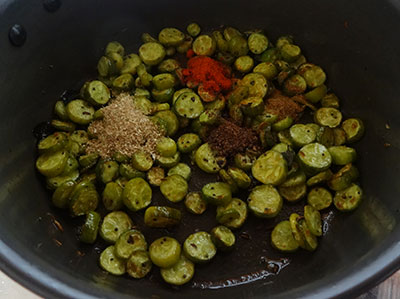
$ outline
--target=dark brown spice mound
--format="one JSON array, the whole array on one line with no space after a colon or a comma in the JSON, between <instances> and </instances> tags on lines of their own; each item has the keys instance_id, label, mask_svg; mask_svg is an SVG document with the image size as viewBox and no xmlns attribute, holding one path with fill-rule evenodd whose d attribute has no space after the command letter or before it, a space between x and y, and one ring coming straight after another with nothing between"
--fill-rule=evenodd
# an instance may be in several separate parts
<instances>
[{"instance_id":1,"label":"dark brown spice mound","mask_svg":"<svg viewBox=\"0 0 400 299\"><path fill-rule=\"evenodd\" d=\"M297 96L290 98L284 95L279 91L275 90L267 100L266 103L266 111L272 114L278 115L278 120L284 119L288 116L297 121L305 107L299 104L299 100L295 98L300 96Z\"/></svg>"},{"instance_id":2,"label":"dark brown spice mound","mask_svg":"<svg viewBox=\"0 0 400 299\"><path fill-rule=\"evenodd\" d=\"M246 149L251 148L258 147L259 143L256 133L252 130L248 128L243 128L227 120L222 119L221 124L209 133L207 140L213 150L215 150L218 154L226 157L233 156L238 153L244 152Z\"/></svg>"}]
</instances>

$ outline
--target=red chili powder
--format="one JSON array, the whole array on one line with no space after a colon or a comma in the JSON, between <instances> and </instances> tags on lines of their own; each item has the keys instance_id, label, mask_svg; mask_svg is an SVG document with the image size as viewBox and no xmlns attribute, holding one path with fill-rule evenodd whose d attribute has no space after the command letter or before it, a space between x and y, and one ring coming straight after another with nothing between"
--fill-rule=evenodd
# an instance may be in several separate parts
<instances>
[{"instance_id":1,"label":"red chili powder","mask_svg":"<svg viewBox=\"0 0 400 299\"><path fill-rule=\"evenodd\" d=\"M187 64L187 68L183 70L184 83L191 82L198 84L202 84L205 90L211 93L217 94L221 92L230 90L232 86L232 82L230 78L230 72L228 68L223 64L209 57L205 56L197 56L190 59Z\"/></svg>"},{"instance_id":2,"label":"red chili powder","mask_svg":"<svg viewBox=\"0 0 400 299\"><path fill-rule=\"evenodd\" d=\"M189 59L195 56L195 52L191 49L189 49L186 54L186 57Z\"/></svg>"}]
</instances>

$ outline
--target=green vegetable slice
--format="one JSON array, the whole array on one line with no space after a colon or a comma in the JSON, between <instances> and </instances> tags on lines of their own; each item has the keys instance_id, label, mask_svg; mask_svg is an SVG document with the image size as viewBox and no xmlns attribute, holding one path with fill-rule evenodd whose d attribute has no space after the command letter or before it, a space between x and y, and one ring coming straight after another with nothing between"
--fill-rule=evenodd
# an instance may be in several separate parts
<instances>
[{"instance_id":1,"label":"green vegetable slice","mask_svg":"<svg viewBox=\"0 0 400 299\"><path fill-rule=\"evenodd\" d=\"M189 153L191 152L200 146L201 142L201 141L200 137L196 134L192 133L188 133L184 134L179 137L177 142L178 150L183 153Z\"/></svg>"},{"instance_id":2,"label":"green vegetable slice","mask_svg":"<svg viewBox=\"0 0 400 299\"><path fill-rule=\"evenodd\" d=\"M147 171L151 168L153 164L153 160L150 154L146 152L142 151L138 151L132 155L132 158L131 163L134 168L140 171Z\"/></svg>"},{"instance_id":3,"label":"green vegetable slice","mask_svg":"<svg viewBox=\"0 0 400 299\"><path fill-rule=\"evenodd\" d=\"M123 177L129 180L135 178L139 177L141 178L145 178L145 173L134 168L131 164L123 163L119 165L119 174Z\"/></svg>"},{"instance_id":4,"label":"green vegetable slice","mask_svg":"<svg viewBox=\"0 0 400 299\"><path fill-rule=\"evenodd\" d=\"M239 102L240 107L245 115L248 116L256 116L260 114L264 111L264 103L262 98L258 97L249 97Z\"/></svg>"},{"instance_id":5,"label":"green vegetable slice","mask_svg":"<svg viewBox=\"0 0 400 299\"><path fill-rule=\"evenodd\" d=\"M234 208L230 208L228 209L224 209L217 212L216 218L217 222L222 224L229 223L239 218L240 218L240 214L238 210Z\"/></svg>"},{"instance_id":6,"label":"green vegetable slice","mask_svg":"<svg viewBox=\"0 0 400 299\"><path fill-rule=\"evenodd\" d=\"M96 241L98 233L99 225L100 225L101 217L97 212L91 211L86 215L86 219L84 224L81 229L80 237L79 238L81 242L85 243L92 244Z\"/></svg>"},{"instance_id":7,"label":"green vegetable slice","mask_svg":"<svg viewBox=\"0 0 400 299\"><path fill-rule=\"evenodd\" d=\"M223 31L224 38L228 41L230 41L233 37L238 36L242 36L242 33L238 30L236 28L230 27L226 27Z\"/></svg>"},{"instance_id":8,"label":"green vegetable slice","mask_svg":"<svg viewBox=\"0 0 400 299\"><path fill-rule=\"evenodd\" d=\"M339 98L334 94L333 93L329 93L324 96L321 101L321 106L324 107L336 108L337 109L339 108L340 104Z\"/></svg>"},{"instance_id":9,"label":"green vegetable slice","mask_svg":"<svg viewBox=\"0 0 400 299\"><path fill-rule=\"evenodd\" d=\"M347 137L345 131L341 128L338 127L333 129L334 137L335 142L333 143L337 146L339 146L345 144L347 141Z\"/></svg>"},{"instance_id":10,"label":"green vegetable slice","mask_svg":"<svg viewBox=\"0 0 400 299\"><path fill-rule=\"evenodd\" d=\"M187 27L187 29L186 27L188 33L193 37L195 37L200 34L201 29L199 25L196 23L190 23Z\"/></svg>"},{"instance_id":11,"label":"green vegetable slice","mask_svg":"<svg viewBox=\"0 0 400 299\"><path fill-rule=\"evenodd\" d=\"M184 93L179 96L174 105L174 109L178 115L185 118L194 119L200 116L200 114L204 111L204 107L200 98L198 95L192 92L193 93Z\"/></svg>"},{"instance_id":12,"label":"green vegetable slice","mask_svg":"<svg viewBox=\"0 0 400 299\"><path fill-rule=\"evenodd\" d=\"M216 248L214 244L211 239L211 235L206 232L196 232L196 233L189 235L185 241L183 247L184 253L187 258L196 263L204 263L209 261L215 256L216 252Z\"/></svg>"},{"instance_id":13,"label":"green vegetable slice","mask_svg":"<svg viewBox=\"0 0 400 299\"><path fill-rule=\"evenodd\" d=\"M326 75L322 68L318 66L310 64L307 64L303 66L305 67L300 67L298 73L302 76L303 76L307 83L308 87L313 88L315 88L323 84L325 84L324 83L326 79Z\"/></svg>"},{"instance_id":14,"label":"green vegetable slice","mask_svg":"<svg viewBox=\"0 0 400 299\"><path fill-rule=\"evenodd\" d=\"M287 164L281 153L272 150L266 152L257 159L254 163L252 167L252 173L255 179L259 181L264 184L278 185L285 181L287 174Z\"/></svg>"},{"instance_id":15,"label":"green vegetable slice","mask_svg":"<svg viewBox=\"0 0 400 299\"><path fill-rule=\"evenodd\" d=\"M118 42L117 41L113 41L108 43L105 50L105 54L107 55L111 53L117 53L122 56L124 56L125 51L123 46Z\"/></svg>"},{"instance_id":16,"label":"green vegetable slice","mask_svg":"<svg viewBox=\"0 0 400 299\"><path fill-rule=\"evenodd\" d=\"M75 182L73 181L67 181L57 187L52 196L52 202L56 207L66 209L64 208L68 208L70 199L70 196L75 186Z\"/></svg>"},{"instance_id":17,"label":"green vegetable slice","mask_svg":"<svg viewBox=\"0 0 400 299\"><path fill-rule=\"evenodd\" d=\"M160 186L160 190L164 197L170 201L173 202L178 202L184 199L188 191L188 185L186 181L182 176L175 174L172 175L167 177L162 181L162 182Z\"/></svg>"},{"instance_id":18,"label":"green vegetable slice","mask_svg":"<svg viewBox=\"0 0 400 299\"><path fill-rule=\"evenodd\" d=\"M113 60L108 57L104 56L102 56L99 60L97 65L97 69L100 76L104 78L114 75L118 72L118 69Z\"/></svg>"},{"instance_id":19,"label":"green vegetable slice","mask_svg":"<svg viewBox=\"0 0 400 299\"><path fill-rule=\"evenodd\" d=\"M284 183L281 184L280 187L286 187L284 188L297 186L305 183L306 181L306 176L304 172L300 169L301 170L298 170L292 174L288 176Z\"/></svg>"},{"instance_id":20,"label":"green vegetable slice","mask_svg":"<svg viewBox=\"0 0 400 299\"><path fill-rule=\"evenodd\" d=\"M271 185L261 185L254 188L251 192L248 198L248 207L256 216L266 218L271 218L276 216L280 211L282 207L283 202L281 197L277 190Z\"/></svg>"},{"instance_id":21,"label":"green vegetable slice","mask_svg":"<svg viewBox=\"0 0 400 299\"><path fill-rule=\"evenodd\" d=\"M251 170L252 166L256 159L256 157L248 154L246 153L239 153L235 155L234 160L234 165L239 168L243 170L247 171Z\"/></svg>"},{"instance_id":22,"label":"green vegetable slice","mask_svg":"<svg viewBox=\"0 0 400 299\"><path fill-rule=\"evenodd\" d=\"M244 171L239 168L235 167L229 167L227 171L230 177L234 180L236 184L239 188L246 189L250 187L251 183L251 179Z\"/></svg>"},{"instance_id":23,"label":"green vegetable slice","mask_svg":"<svg viewBox=\"0 0 400 299\"><path fill-rule=\"evenodd\" d=\"M279 131L279 132L287 129L292 125L293 121L294 120L290 117L288 116L283 119L273 124L272 127L274 130L275 131Z\"/></svg>"},{"instance_id":24,"label":"green vegetable slice","mask_svg":"<svg viewBox=\"0 0 400 299\"><path fill-rule=\"evenodd\" d=\"M155 88L159 90L163 90L167 89L172 88L175 86L176 80L174 76L172 74L168 73L162 73L153 77L152 83Z\"/></svg>"},{"instance_id":25,"label":"green vegetable slice","mask_svg":"<svg viewBox=\"0 0 400 299\"><path fill-rule=\"evenodd\" d=\"M258 73L250 73L245 76L241 81L241 85L247 87L248 87L248 96L251 97L255 97L264 98L264 97L267 93L268 89L268 85L267 81L263 75Z\"/></svg>"},{"instance_id":26,"label":"green vegetable slice","mask_svg":"<svg viewBox=\"0 0 400 299\"><path fill-rule=\"evenodd\" d=\"M102 269L114 275L121 275L125 274L126 270L126 264L125 260L120 258L115 255L114 246L110 245L112 246L107 247L101 254L99 260L100 265Z\"/></svg>"},{"instance_id":27,"label":"green vegetable slice","mask_svg":"<svg viewBox=\"0 0 400 299\"><path fill-rule=\"evenodd\" d=\"M342 115L340 111L334 108L326 108L325 107L318 109L315 113L314 118L315 122L322 126L326 126L330 128L334 128L339 126L341 122L342 118Z\"/></svg>"},{"instance_id":28,"label":"green vegetable slice","mask_svg":"<svg viewBox=\"0 0 400 299\"><path fill-rule=\"evenodd\" d=\"M289 218L289 220L293 236L296 241L301 248L305 248L305 238L302 232L299 227L299 221L302 217L296 213L292 213Z\"/></svg>"},{"instance_id":29,"label":"green vegetable slice","mask_svg":"<svg viewBox=\"0 0 400 299\"><path fill-rule=\"evenodd\" d=\"M157 164L165 168L171 168L175 166L179 163L180 159L180 154L181 153L177 152L171 157L165 157L161 156L156 159Z\"/></svg>"},{"instance_id":30,"label":"green vegetable slice","mask_svg":"<svg viewBox=\"0 0 400 299\"><path fill-rule=\"evenodd\" d=\"M283 252L293 252L297 250L299 246L292 233L291 225L289 221L286 220L281 222L276 225L271 234L271 243L273 247Z\"/></svg>"},{"instance_id":31,"label":"green vegetable slice","mask_svg":"<svg viewBox=\"0 0 400 299\"><path fill-rule=\"evenodd\" d=\"M243 37L240 35L236 35L229 39L226 40L228 40L228 44L229 52L236 57L243 56L247 54L249 50L248 47L247 40Z\"/></svg>"},{"instance_id":32,"label":"green vegetable slice","mask_svg":"<svg viewBox=\"0 0 400 299\"><path fill-rule=\"evenodd\" d=\"M104 218L100 228L100 235L106 242L111 243L115 243L123 233L129 230L133 227L133 223L130 217L125 213L121 211L115 211L106 215Z\"/></svg>"},{"instance_id":33,"label":"green vegetable slice","mask_svg":"<svg viewBox=\"0 0 400 299\"><path fill-rule=\"evenodd\" d=\"M157 228L165 228L174 226L179 224L181 217L181 212L178 210L170 207L164 206L151 206L146 209L144 217L144 222L146 226Z\"/></svg>"},{"instance_id":34,"label":"green vegetable slice","mask_svg":"<svg viewBox=\"0 0 400 299\"><path fill-rule=\"evenodd\" d=\"M117 162L110 160L111 161L100 160L96 167L96 175L98 180L104 184L106 184L114 180L118 177L119 173L119 166Z\"/></svg>"},{"instance_id":35,"label":"green vegetable slice","mask_svg":"<svg viewBox=\"0 0 400 299\"><path fill-rule=\"evenodd\" d=\"M177 150L177 146L174 140L168 137L162 137L158 142L156 148L157 146L157 150L161 156L167 157L171 157L175 155Z\"/></svg>"},{"instance_id":36,"label":"green vegetable slice","mask_svg":"<svg viewBox=\"0 0 400 299\"><path fill-rule=\"evenodd\" d=\"M232 195L230 187L228 184L221 182L215 182L213 183L209 183L204 186L203 185L202 192L203 198L209 203L215 205L225 205L229 203L232 199Z\"/></svg>"},{"instance_id":37,"label":"green vegetable slice","mask_svg":"<svg viewBox=\"0 0 400 299\"><path fill-rule=\"evenodd\" d=\"M330 153L327 148L323 145L318 143L312 143L302 147L299 151L298 154L299 161L305 173L309 175L313 175L317 173L328 169L332 162L332 158Z\"/></svg>"},{"instance_id":38,"label":"green vegetable slice","mask_svg":"<svg viewBox=\"0 0 400 299\"><path fill-rule=\"evenodd\" d=\"M175 113L170 110L165 110L167 111L160 111L155 114L155 116L159 118L165 122L166 123L167 135L169 136L173 136L178 131L179 127L179 121Z\"/></svg>"},{"instance_id":39,"label":"green vegetable slice","mask_svg":"<svg viewBox=\"0 0 400 299\"><path fill-rule=\"evenodd\" d=\"M158 38L161 43L162 44L166 46L177 46L183 42L185 37L185 35L179 30L175 28L165 28L160 31Z\"/></svg>"},{"instance_id":40,"label":"green vegetable slice","mask_svg":"<svg viewBox=\"0 0 400 299\"><path fill-rule=\"evenodd\" d=\"M193 45L192 47L194 52L199 56L209 56L213 55L216 49L216 43L214 39L211 36L207 35L200 35L194 40Z\"/></svg>"},{"instance_id":41,"label":"green vegetable slice","mask_svg":"<svg viewBox=\"0 0 400 299\"><path fill-rule=\"evenodd\" d=\"M54 108L54 112L57 117L62 120L65 121L69 120L66 110L66 107L63 101L57 101L55 104Z\"/></svg>"},{"instance_id":42,"label":"green vegetable slice","mask_svg":"<svg viewBox=\"0 0 400 299\"><path fill-rule=\"evenodd\" d=\"M334 203L337 209L341 211L346 212L351 211L358 207L361 202L363 194L363 192L361 188L357 185L353 183L347 188L343 190L336 192L335 196L334 197Z\"/></svg>"},{"instance_id":43,"label":"green vegetable slice","mask_svg":"<svg viewBox=\"0 0 400 299\"><path fill-rule=\"evenodd\" d=\"M302 124L296 124L289 128L289 130L290 136L293 141L295 145L300 147L311 143L316 139L317 133L311 126Z\"/></svg>"},{"instance_id":44,"label":"green vegetable slice","mask_svg":"<svg viewBox=\"0 0 400 299\"><path fill-rule=\"evenodd\" d=\"M137 250L132 253L127 261L126 266L126 272L132 277L138 279L145 277L151 270L152 266L152 263L150 258L149 253L143 250Z\"/></svg>"},{"instance_id":45,"label":"green vegetable slice","mask_svg":"<svg viewBox=\"0 0 400 299\"><path fill-rule=\"evenodd\" d=\"M355 166L350 163L346 165L342 168L335 174L334 174L328 182L328 184L329 188L335 191L339 191L344 189L350 186L352 182L353 182L357 179L359 175L359 171L358 170Z\"/></svg>"},{"instance_id":46,"label":"green vegetable slice","mask_svg":"<svg viewBox=\"0 0 400 299\"><path fill-rule=\"evenodd\" d=\"M216 247L220 250L224 251L228 251L232 249L235 244L235 236L231 230L225 226L216 226L218 227L214 227L211 231L211 238Z\"/></svg>"},{"instance_id":47,"label":"green vegetable slice","mask_svg":"<svg viewBox=\"0 0 400 299\"><path fill-rule=\"evenodd\" d=\"M51 122L51 124L55 129L59 131L72 132L75 130L76 126L72 122L62 121L54 119Z\"/></svg>"},{"instance_id":48,"label":"green vegetable slice","mask_svg":"<svg viewBox=\"0 0 400 299\"><path fill-rule=\"evenodd\" d=\"M312 234L316 236L321 236L322 234L322 223L321 216L318 210L307 204L304 208L304 218L307 225Z\"/></svg>"},{"instance_id":49,"label":"green vegetable slice","mask_svg":"<svg viewBox=\"0 0 400 299\"><path fill-rule=\"evenodd\" d=\"M137 68L142 62L140 58L137 54L129 54L124 58L123 65L120 72L123 74L129 73L130 74L135 75L137 71ZM135 91L135 95L137 95L136 93Z\"/></svg>"},{"instance_id":50,"label":"green vegetable slice","mask_svg":"<svg viewBox=\"0 0 400 299\"><path fill-rule=\"evenodd\" d=\"M161 167L152 167L147 173L147 180L151 186L160 186L162 182L165 177L165 172L163 168Z\"/></svg>"},{"instance_id":51,"label":"green vegetable slice","mask_svg":"<svg viewBox=\"0 0 400 299\"><path fill-rule=\"evenodd\" d=\"M83 155L79 157L79 165L84 169L88 169L92 167L97 163L99 156L97 153L92 153L84 155Z\"/></svg>"},{"instance_id":52,"label":"green vegetable slice","mask_svg":"<svg viewBox=\"0 0 400 299\"><path fill-rule=\"evenodd\" d=\"M191 170L190 166L184 163L179 163L173 167L169 169L168 173L168 177L169 176L176 174L179 175L188 181L190 179L191 175Z\"/></svg>"},{"instance_id":53,"label":"green vegetable slice","mask_svg":"<svg viewBox=\"0 0 400 299\"><path fill-rule=\"evenodd\" d=\"M332 201L333 198L331 194L326 188L320 187L316 187L311 190L310 191L307 196L307 203L311 206L318 210L321 210L327 208L331 205Z\"/></svg>"},{"instance_id":54,"label":"green vegetable slice","mask_svg":"<svg viewBox=\"0 0 400 299\"><path fill-rule=\"evenodd\" d=\"M66 108L69 119L75 123L82 125L86 125L90 123L92 121L95 110L90 104L82 100L78 99L72 101L67 104Z\"/></svg>"},{"instance_id":55,"label":"green vegetable slice","mask_svg":"<svg viewBox=\"0 0 400 299\"><path fill-rule=\"evenodd\" d=\"M94 80L87 84L87 85L84 92L85 99L94 105L104 105L109 101L110 97L110 92L108 88L103 82L96 80Z\"/></svg>"},{"instance_id":56,"label":"green vegetable slice","mask_svg":"<svg viewBox=\"0 0 400 299\"><path fill-rule=\"evenodd\" d=\"M139 55L141 60L146 64L151 66L159 64L164 58L166 54L164 47L160 44L155 42L150 42L143 44L139 49Z\"/></svg>"},{"instance_id":57,"label":"green vegetable slice","mask_svg":"<svg viewBox=\"0 0 400 299\"><path fill-rule=\"evenodd\" d=\"M223 182L224 182L229 185L232 194L233 194L237 193L239 188L238 187L237 183L234 181L233 177L229 175L227 171L225 169L221 169L219 172L219 176Z\"/></svg>"},{"instance_id":58,"label":"green vegetable slice","mask_svg":"<svg viewBox=\"0 0 400 299\"><path fill-rule=\"evenodd\" d=\"M300 219L298 222L298 226L300 231L304 237L305 244L304 249L308 250L309 251L313 251L317 248L318 244L318 241L316 237L311 231L306 222L304 219Z\"/></svg>"},{"instance_id":59,"label":"green vegetable slice","mask_svg":"<svg viewBox=\"0 0 400 299\"><path fill-rule=\"evenodd\" d=\"M331 156L332 156L332 160L333 164L338 165L345 165L353 162L356 160L357 156L356 150L353 148L345 146L333 146L328 149Z\"/></svg>"},{"instance_id":60,"label":"green vegetable slice","mask_svg":"<svg viewBox=\"0 0 400 299\"><path fill-rule=\"evenodd\" d=\"M137 211L145 208L150 205L152 197L152 190L148 183L144 179L140 178L134 178L127 182L123 191L122 196L123 202L127 208L133 211Z\"/></svg>"},{"instance_id":61,"label":"green vegetable slice","mask_svg":"<svg viewBox=\"0 0 400 299\"><path fill-rule=\"evenodd\" d=\"M195 267L193 263L182 254L176 264L169 268L160 269L161 275L165 282L174 285L182 285L189 282L193 278L195 270Z\"/></svg>"},{"instance_id":62,"label":"green vegetable slice","mask_svg":"<svg viewBox=\"0 0 400 299\"><path fill-rule=\"evenodd\" d=\"M320 127L317 132L317 142L324 145L324 146L329 147L335 145L335 138L334 129L332 129L328 127Z\"/></svg>"},{"instance_id":63,"label":"green vegetable slice","mask_svg":"<svg viewBox=\"0 0 400 299\"><path fill-rule=\"evenodd\" d=\"M78 190L74 193L71 194L71 199L69 205L70 211L72 216L81 216L86 214L91 211L93 211L97 208L99 200L99 196L95 188L92 184L83 187Z\"/></svg>"},{"instance_id":64,"label":"green vegetable slice","mask_svg":"<svg viewBox=\"0 0 400 299\"><path fill-rule=\"evenodd\" d=\"M173 238L169 237L161 237L153 242L150 246L149 249L150 258L154 264L162 268L168 268L173 266L179 261L181 253L181 246L177 240Z\"/></svg>"},{"instance_id":65,"label":"green vegetable slice","mask_svg":"<svg viewBox=\"0 0 400 299\"><path fill-rule=\"evenodd\" d=\"M264 34L258 33L251 33L248 39L248 46L250 50L253 54L260 54L265 51L268 47L269 44L268 39Z\"/></svg>"},{"instance_id":66,"label":"green vegetable slice","mask_svg":"<svg viewBox=\"0 0 400 299\"><path fill-rule=\"evenodd\" d=\"M39 172L43 175L47 177L54 177L60 175L64 170L66 166L68 158L68 154L66 150L61 150L53 153L51 152L43 154L38 158L36 162L36 166Z\"/></svg>"},{"instance_id":67,"label":"green vegetable slice","mask_svg":"<svg viewBox=\"0 0 400 299\"><path fill-rule=\"evenodd\" d=\"M223 219L222 215L230 214L232 210L236 211L239 215L240 216L229 221L229 219L225 222L223 224L228 227L234 229L241 227L244 223L247 218L248 211L247 210L247 206L245 202L239 199L235 198L233 198L230 203L224 206L218 206L217 209L217 219Z\"/></svg>"},{"instance_id":68,"label":"green vegetable slice","mask_svg":"<svg viewBox=\"0 0 400 299\"><path fill-rule=\"evenodd\" d=\"M295 202L299 200L305 196L307 192L307 188L305 183L304 183L297 185L288 187L284 187L280 186L279 191L280 195L288 201L291 202Z\"/></svg>"},{"instance_id":69,"label":"green vegetable slice","mask_svg":"<svg viewBox=\"0 0 400 299\"><path fill-rule=\"evenodd\" d=\"M55 189L60 186L64 183L70 181L75 181L78 179L79 175L79 171L76 169L68 170L69 167L66 166L63 172L63 173L58 176L54 177L50 177L46 178L46 186L50 189ZM67 164L68 166L68 162L67 160Z\"/></svg>"},{"instance_id":70,"label":"green vegetable slice","mask_svg":"<svg viewBox=\"0 0 400 299\"><path fill-rule=\"evenodd\" d=\"M120 236L116 242L115 245L115 254L119 257L124 259L128 259L133 252L139 250L147 250L147 243L145 239L145 238L141 232L137 230L132 229L127 231L126 231L122 234Z\"/></svg>"},{"instance_id":71,"label":"green vegetable slice","mask_svg":"<svg viewBox=\"0 0 400 299\"><path fill-rule=\"evenodd\" d=\"M135 82L135 80L133 76L129 73L124 73L126 74L123 74L114 79L112 83L112 87L119 91L129 91L133 89ZM103 102L107 93L104 93L101 95L102 97ZM96 98L100 99L100 95Z\"/></svg>"},{"instance_id":72,"label":"green vegetable slice","mask_svg":"<svg viewBox=\"0 0 400 299\"><path fill-rule=\"evenodd\" d=\"M204 213L207 207L207 203L202 197L201 193L199 192L191 192L186 195L184 204L185 204L186 209L193 214L199 215Z\"/></svg>"},{"instance_id":73,"label":"green vegetable slice","mask_svg":"<svg viewBox=\"0 0 400 299\"><path fill-rule=\"evenodd\" d=\"M298 46L288 43L281 46L280 49L281 55L283 60L287 62L293 62L300 57L301 53L301 49Z\"/></svg>"},{"instance_id":74,"label":"green vegetable slice","mask_svg":"<svg viewBox=\"0 0 400 299\"><path fill-rule=\"evenodd\" d=\"M253 58L247 55L243 56L241 56L236 59L234 63L234 68L235 66L236 70L242 73L246 73L250 72L253 68L254 64L254 62Z\"/></svg>"},{"instance_id":75,"label":"green vegetable slice","mask_svg":"<svg viewBox=\"0 0 400 299\"><path fill-rule=\"evenodd\" d=\"M307 180L307 186L311 187L312 186L320 184L326 182L331 179L331 178L333 174L331 170L329 169L325 171L323 171L313 176Z\"/></svg>"},{"instance_id":76,"label":"green vegetable slice","mask_svg":"<svg viewBox=\"0 0 400 299\"><path fill-rule=\"evenodd\" d=\"M322 100L325 96L327 92L327 88L326 85L323 84L311 90L304 95L307 100L312 103L317 103Z\"/></svg>"},{"instance_id":77,"label":"green vegetable slice","mask_svg":"<svg viewBox=\"0 0 400 299\"><path fill-rule=\"evenodd\" d=\"M364 125L361 119L355 118L351 118L346 120L342 123L342 128L345 132L346 134L346 138L349 143L352 143L357 141L360 140L364 133Z\"/></svg>"},{"instance_id":78,"label":"green vegetable slice","mask_svg":"<svg viewBox=\"0 0 400 299\"><path fill-rule=\"evenodd\" d=\"M269 62L261 62L261 63L254 67L253 72L257 73L261 73L267 80L271 80L275 78L278 72L276 67L273 63Z\"/></svg>"},{"instance_id":79,"label":"green vegetable slice","mask_svg":"<svg viewBox=\"0 0 400 299\"><path fill-rule=\"evenodd\" d=\"M170 58L163 61L158 65L158 71L162 73L167 73L165 72L172 73L181 67L178 61Z\"/></svg>"},{"instance_id":80,"label":"green vegetable slice","mask_svg":"<svg viewBox=\"0 0 400 299\"><path fill-rule=\"evenodd\" d=\"M53 134L48 136L40 141L38 145L38 149L40 153L53 152L55 152L61 150L65 148L68 142L68 138L66 133L61 132L56 132Z\"/></svg>"},{"instance_id":81,"label":"green vegetable slice","mask_svg":"<svg viewBox=\"0 0 400 299\"><path fill-rule=\"evenodd\" d=\"M307 86L306 82L303 77L297 74L295 74L290 76L284 81L283 86L283 90L287 95L292 96L302 94L306 90Z\"/></svg>"},{"instance_id":82,"label":"green vegetable slice","mask_svg":"<svg viewBox=\"0 0 400 299\"><path fill-rule=\"evenodd\" d=\"M114 182L110 182L108 183L107 183L103 191L102 198L103 203L105 207L108 211L113 211L118 210L122 208L123 204L122 196L123 188L116 183Z\"/></svg>"},{"instance_id":83,"label":"green vegetable slice","mask_svg":"<svg viewBox=\"0 0 400 299\"><path fill-rule=\"evenodd\" d=\"M202 145L196 150L195 155L195 161L198 167L202 170L207 173L217 173L221 168L215 155L208 143L205 143Z\"/></svg>"}]
</instances>

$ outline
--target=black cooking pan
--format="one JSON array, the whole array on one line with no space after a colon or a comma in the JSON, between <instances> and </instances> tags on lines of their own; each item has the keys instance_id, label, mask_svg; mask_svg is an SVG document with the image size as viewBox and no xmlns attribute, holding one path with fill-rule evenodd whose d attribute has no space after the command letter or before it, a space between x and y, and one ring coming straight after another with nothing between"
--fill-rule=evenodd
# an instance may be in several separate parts
<instances>
[{"instance_id":1,"label":"black cooking pan","mask_svg":"<svg viewBox=\"0 0 400 299\"><path fill-rule=\"evenodd\" d=\"M385 0L288 1L284 0L220 1L158 1L105 0L64 1L59 9L53 12L46 11L39 0L2 0L0 6L0 266L3 271L32 290L48 298L147 298L230 297L309 298L352 297L368 289L394 272L400 265L400 171L400 123L399 119L400 103L400 2ZM95 66L107 41L118 40L130 51L137 51L141 32L157 33L164 26L175 26L183 29L190 21L196 21L209 29L228 24L244 29L264 28L272 40L283 34L293 34L308 57L327 71L330 88L342 99L344 115L361 117L366 125L366 136L356 146L359 153L358 165L362 174L361 180L366 196L360 208L352 214L324 213L326 232L316 252L281 255L269 247L269 232L277 220L251 220L237 233L238 245L231 254L220 254L209 264L197 267L194 282L182 288L173 288L161 282L158 271L154 270L148 279L140 280L106 275L97 265L98 254L105 244L99 243L93 247L80 246L76 238L76 227L82 219L72 219L49 204L49 196L34 168L36 141L31 131L39 122L50 118L53 104L62 94L64 99L71 98L84 81L96 76ZM210 229L215 223L210 210L207 215L198 217L185 216L180 227L173 231L144 230L149 242L162 234L174 234L181 241L195 229ZM8 29L16 23L24 25L28 38L23 46L15 47L8 42ZM191 185L194 190L210 179L195 173ZM280 217L287 218L289 212L300 207L288 206ZM132 216L141 227L141 213ZM63 232L54 224L56 219L63 226ZM47 129L42 125L35 132Z\"/></svg>"}]
</instances>

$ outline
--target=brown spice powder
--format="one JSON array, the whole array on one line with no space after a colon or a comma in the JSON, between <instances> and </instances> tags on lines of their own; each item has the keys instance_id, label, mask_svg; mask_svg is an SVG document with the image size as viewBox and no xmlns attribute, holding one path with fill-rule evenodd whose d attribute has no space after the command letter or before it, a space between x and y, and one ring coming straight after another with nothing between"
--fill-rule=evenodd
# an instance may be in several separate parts
<instances>
[{"instance_id":1,"label":"brown spice powder","mask_svg":"<svg viewBox=\"0 0 400 299\"><path fill-rule=\"evenodd\" d=\"M275 90L267 100L266 103L266 111L272 114L278 115L279 120L286 118L288 116L295 120L299 118L305 107L297 103L298 102L284 95L279 91Z\"/></svg>"},{"instance_id":2,"label":"brown spice powder","mask_svg":"<svg viewBox=\"0 0 400 299\"><path fill-rule=\"evenodd\" d=\"M259 143L256 135L254 131L248 128L243 128L229 121L222 119L221 124L209 133L207 140L213 150L214 150L220 155L228 157L243 152L247 149L257 147Z\"/></svg>"},{"instance_id":3,"label":"brown spice powder","mask_svg":"<svg viewBox=\"0 0 400 299\"><path fill-rule=\"evenodd\" d=\"M86 153L97 153L103 158L110 158L114 153L118 152L124 155L130 156L137 151L142 150L150 154L155 158L157 155L156 144L162 135L158 127L145 115L139 110L134 107L133 101L133 97L126 93L122 93L107 106L102 109L104 117L100 120L93 121L88 128L89 133L96 137L88 141L86 148Z\"/></svg>"}]
</instances>

